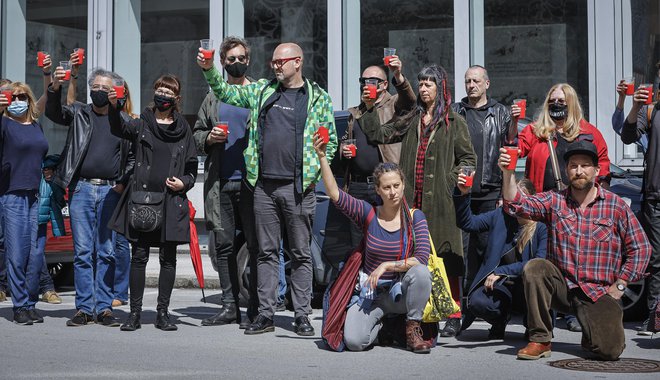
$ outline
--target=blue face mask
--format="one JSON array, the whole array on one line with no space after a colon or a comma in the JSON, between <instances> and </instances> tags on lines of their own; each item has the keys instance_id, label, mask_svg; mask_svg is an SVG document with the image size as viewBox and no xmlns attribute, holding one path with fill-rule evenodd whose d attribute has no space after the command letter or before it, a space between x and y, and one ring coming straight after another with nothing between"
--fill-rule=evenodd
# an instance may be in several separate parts
<instances>
[{"instance_id":1,"label":"blue face mask","mask_svg":"<svg viewBox=\"0 0 660 380\"><path fill-rule=\"evenodd\" d=\"M11 103L7 109L7 110L12 116L17 117L23 116L27 111L28 109L28 103L29 102L25 101L16 100Z\"/></svg>"}]
</instances>

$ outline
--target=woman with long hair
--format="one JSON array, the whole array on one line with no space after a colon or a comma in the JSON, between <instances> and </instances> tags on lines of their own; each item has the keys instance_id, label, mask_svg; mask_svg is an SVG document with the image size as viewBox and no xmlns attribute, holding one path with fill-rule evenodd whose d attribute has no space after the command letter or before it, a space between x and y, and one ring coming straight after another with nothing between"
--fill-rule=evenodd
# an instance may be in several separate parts
<instances>
[{"instance_id":1,"label":"woman with long hair","mask_svg":"<svg viewBox=\"0 0 660 380\"><path fill-rule=\"evenodd\" d=\"M465 186L465 174L459 174L457 187L458 192L454 191L454 202L457 223L460 228L467 232L489 232L488 244L482 263L468 292L468 299L461 330L467 329L477 316L492 324L489 334L489 339L502 339L513 308L525 311L524 290L520 278L524 266L531 258L545 258L547 249L547 228L544 224L509 215L501 208L477 215L471 212L469 188ZM535 189L530 180L523 179L518 182L519 189L526 194L531 195L535 194Z\"/></svg>"},{"instance_id":2,"label":"woman with long hair","mask_svg":"<svg viewBox=\"0 0 660 380\"><path fill-rule=\"evenodd\" d=\"M432 284L427 264L430 249L428 228L424 214L421 210L410 211L404 197L405 183L403 171L394 163L380 163L374 171L376 191L382 200L382 205L375 207L366 201L356 199L338 188L326 156L326 144L318 135L313 144L320 161L321 171L327 194L336 206L340 210L365 231L363 242L363 264L360 274L360 297L348 308L344 331L344 341L348 350L361 351L373 344L382 326L382 318L387 314L406 314L406 338L408 350L418 353L430 352L430 345L422 339L420 325L424 308L429 298Z\"/></svg>"},{"instance_id":3,"label":"woman with long hair","mask_svg":"<svg viewBox=\"0 0 660 380\"><path fill-rule=\"evenodd\" d=\"M444 259L454 301L461 305L461 288L459 279L464 272L462 237L460 229L456 226L451 193L457 182L458 174L463 166L476 166L476 158L465 120L450 109L451 97L445 70L441 66L431 65L423 68L418 75L418 89L417 106L412 112L389 123L381 125L377 113L373 112L374 104L363 96L367 110L357 119L366 135L372 142L380 144L402 142L400 165L406 175L405 199L414 207L422 210L427 217L431 236L438 251L438 255ZM462 316L460 311L450 316L441 333L442 336L454 336L460 332L460 320Z\"/></svg>"},{"instance_id":4,"label":"woman with long hair","mask_svg":"<svg viewBox=\"0 0 660 380\"><path fill-rule=\"evenodd\" d=\"M565 83L559 83L551 87L547 94L540 114L534 122L526 126L519 134L519 148L521 157L527 157L525 173L525 177L530 179L535 188L541 191L557 189L557 184L553 172L548 141L551 141L556 152L559 174L564 184L568 184L563 159L563 155L569 144L575 141L589 141L597 145L600 170L598 181L600 184L609 183L610 177L608 150L605 140L599 130L584 118L582 109L576 92L573 87ZM514 118L519 114L519 110L515 106L512 110Z\"/></svg>"},{"instance_id":5,"label":"woman with long hair","mask_svg":"<svg viewBox=\"0 0 660 380\"><path fill-rule=\"evenodd\" d=\"M144 109L139 119L128 120L120 117L115 90L109 93L110 104L109 117L112 134L133 142L136 160L134 173L126 188L110 222L113 229L127 237L132 243L132 254L129 281L131 311L127 320L121 327L121 331L133 331L141 327L140 318L145 282L145 270L151 246L159 247L160 267L156 327L165 331L177 331L177 326L170 320L168 309L175 278L177 245L189 243L190 239L188 201L186 194L194 185L197 172L197 155L190 127L179 111L181 84L175 75L163 75L154 82L154 104ZM136 224L136 213L144 216L145 211L151 217ZM149 204L140 210L134 206Z\"/></svg>"},{"instance_id":6,"label":"woman with long hair","mask_svg":"<svg viewBox=\"0 0 660 380\"><path fill-rule=\"evenodd\" d=\"M37 249L37 223L39 200L38 196L42 173L42 162L48 150L48 144L38 120L39 114L33 92L27 84L20 82L15 82L8 86L12 92L11 99L7 99L4 95L0 94L0 163L0 228L4 232L5 258L7 264L8 280L13 306L13 322L22 325L44 322L42 317L34 309L39 296L39 276L43 262L43 257Z\"/></svg>"}]
</instances>

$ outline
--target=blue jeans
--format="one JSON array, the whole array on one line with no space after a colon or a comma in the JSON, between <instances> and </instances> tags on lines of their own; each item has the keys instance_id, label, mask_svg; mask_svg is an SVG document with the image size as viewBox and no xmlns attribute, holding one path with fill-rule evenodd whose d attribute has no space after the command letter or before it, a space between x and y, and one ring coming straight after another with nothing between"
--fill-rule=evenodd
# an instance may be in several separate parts
<instances>
[{"instance_id":1,"label":"blue jeans","mask_svg":"<svg viewBox=\"0 0 660 380\"><path fill-rule=\"evenodd\" d=\"M115 251L115 274L113 292L114 290L114 298L123 302L128 302L129 273L130 269L130 260L131 260L129 243L125 236L118 233L114 233L115 237L115 241L114 245Z\"/></svg>"},{"instance_id":2,"label":"blue jeans","mask_svg":"<svg viewBox=\"0 0 660 380\"><path fill-rule=\"evenodd\" d=\"M48 291L54 291L55 289L52 277L51 276L48 271L47 265L45 257L45 246L47 238L47 233L48 223L38 224L37 243L37 249L39 253L42 257L42 265L41 270L39 276L39 293L42 294Z\"/></svg>"},{"instance_id":3,"label":"blue jeans","mask_svg":"<svg viewBox=\"0 0 660 380\"><path fill-rule=\"evenodd\" d=\"M112 310L113 291L115 271L115 261L113 241L113 232L106 226L118 202L120 195L111 189L110 185L94 185L80 180L75 186L74 191L70 193L70 216L72 233L74 244L74 283L76 291L75 308L91 315L95 312L99 314L107 310Z\"/></svg>"},{"instance_id":4,"label":"blue jeans","mask_svg":"<svg viewBox=\"0 0 660 380\"><path fill-rule=\"evenodd\" d=\"M33 309L38 300L39 292L39 275L43 260L43 256L37 250L37 237L38 195L36 191L16 191L0 196L0 207L2 214L1 218L3 227L8 281L11 292L14 311L21 309Z\"/></svg>"}]
</instances>

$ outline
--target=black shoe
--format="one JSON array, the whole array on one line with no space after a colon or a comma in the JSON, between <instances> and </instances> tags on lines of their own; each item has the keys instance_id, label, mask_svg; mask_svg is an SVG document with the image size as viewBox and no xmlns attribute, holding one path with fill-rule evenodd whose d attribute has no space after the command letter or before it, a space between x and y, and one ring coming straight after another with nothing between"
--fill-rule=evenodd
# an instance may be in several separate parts
<instances>
[{"instance_id":1,"label":"black shoe","mask_svg":"<svg viewBox=\"0 0 660 380\"><path fill-rule=\"evenodd\" d=\"M43 323L44 321L43 317L42 317L37 313L36 309L29 309L28 312L29 317L30 317L34 324L35 323Z\"/></svg>"},{"instance_id":2,"label":"black shoe","mask_svg":"<svg viewBox=\"0 0 660 380\"><path fill-rule=\"evenodd\" d=\"M73 327L82 326L89 324L93 324L94 323L94 319L92 315L86 313L80 310L78 310L72 319L68 320L66 324L69 326Z\"/></svg>"},{"instance_id":3,"label":"black shoe","mask_svg":"<svg viewBox=\"0 0 660 380\"><path fill-rule=\"evenodd\" d=\"M233 323L237 321L237 315L241 312L237 310L236 304L224 304L221 310L216 314L210 317L205 319L201 322L202 326L215 326L228 324Z\"/></svg>"},{"instance_id":4,"label":"black shoe","mask_svg":"<svg viewBox=\"0 0 660 380\"><path fill-rule=\"evenodd\" d=\"M118 327L120 326L120 322L118 318L113 315L112 311L108 310L107 310L102 313L98 315L97 316L97 323L103 326L110 327Z\"/></svg>"},{"instance_id":5,"label":"black shoe","mask_svg":"<svg viewBox=\"0 0 660 380\"><path fill-rule=\"evenodd\" d=\"M309 320L308 316L300 316L295 319L294 324L294 332L301 336L313 336L315 333L314 329Z\"/></svg>"},{"instance_id":6,"label":"black shoe","mask_svg":"<svg viewBox=\"0 0 660 380\"><path fill-rule=\"evenodd\" d=\"M14 323L21 325L31 325L33 324L33 320L30 316L29 310L21 309L14 312L14 317L13 319Z\"/></svg>"},{"instance_id":7,"label":"black shoe","mask_svg":"<svg viewBox=\"0 0 660 380\"><path fill-rule=\"evenodd\" d=\"M488 339L491 340L500 340L504 339L505 333L506 323L498 323L498 324L491 325L493 326L489 329Z\"/></svg>"},{"instance_id":8,"label":"black shoe","mask_svg":"<svg viewBox=\"0 0 660 380\"><path fill-rule=\"evenodd\" d=\"M637 335L642 336L652 336L653 332L648 330L648 327L650 323L650 315L642 324L641 326L637 327Z\"/></svg>"},{"instance_id":9,"label":"black shoe","mask_svg":"<svg viewBox=\"0 0 660 380\"><path fill-rule=\"evenodd\" d=\"M461 330L461 320L458 318L449 318L446 322L444 328L440 331L440 336L445 337L454 337L459 335Z\"/></svg>"},{"instance_id":10,"label":"black shoe","mask_svg":"<svg viewBox=\"0 0 660 380\"><path fill-rule=\"evenodd\" d=\"M138 312L131 312L129 315L128 319L120 326L120 330L123 331L134 331L141 328L140 317L140 313Z\"/></svg>"},{"instance_id":11,"label":"black shoe","mask_svg":"<svg viewBox=\"0 0 660 380\"><path fill-rule=\"evenodd\" d=\"M243 318L239 324L239 329L245 330L246 329L254 322L254 318L248 315L244 318Z\"/></svg>"},{"instance_id":12,"label":"black shoe","mask_svg":"<svg viewBox=\"0 0 660 380\"><path fill-rule=\"evenodd\" d=\"M260 334L268 332L274 332L273 320L266 317L260 314L257 317L254 322L245 329L244 334L249 335L253 335Z\"/></svg>"},{"instance_id":13,"label":"black shoe","mask_svg":"<svg viewBox=\"0 0 660 380\"><path fill-rule=\"evenodd\" d=\"M158 310L157 312L157 316L156 320L155 327L164 331L175 331L179 328L176 325L170 322L169 314L168 314L167 310Z\"/></svg>"},{"instance_id":14,"label":"black shoe","mask_svg":"<svg viewBox=\"0 0 660 380\"><path fill-rule=\"evenodd\" d=\"M572 332L582 332L582 328L577 319L571 319L566 322L567 326L567 329Z\"/></svg>"}]
</instances>

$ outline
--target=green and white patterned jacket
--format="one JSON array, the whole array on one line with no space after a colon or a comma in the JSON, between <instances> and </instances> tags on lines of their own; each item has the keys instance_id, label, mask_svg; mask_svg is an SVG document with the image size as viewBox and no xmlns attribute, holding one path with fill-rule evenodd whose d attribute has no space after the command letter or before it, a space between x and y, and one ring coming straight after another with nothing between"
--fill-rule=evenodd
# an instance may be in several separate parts
<instances>
[{"instance_id":1,"label":"green and white patterned jacket","mask_svg":"<svg viewBox=\"0 0 660 380\"><path fill-rule=\"evenodd\" d=\"M247 180L255 186L259 173L259 137L258 124L263 106L270 96L275 93L280 84L279 82L262 79L247 85L228 85L215 66L203 73L216 98L224 103L250 109L251 114L250 122L248 126L248 145L244 152L247 176ZM316 153L313 147L313 136L317 129L319 124L328 127L330 140L326 148L327 160L331 161L337 149L337 138L332 103L328 94L317 83L304 79L308 97L307 116L303 136L302 149L302 187L303 191L308 189L320 180L320 164Z\"/></svg>"}]
</instances>

